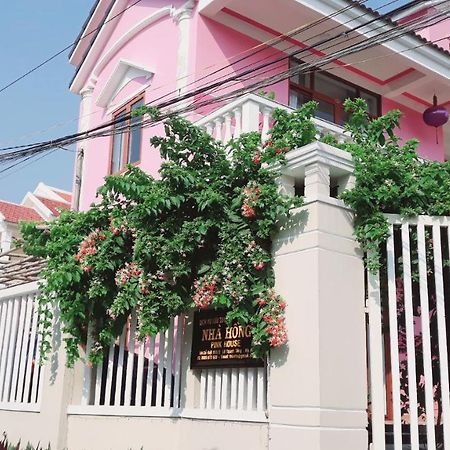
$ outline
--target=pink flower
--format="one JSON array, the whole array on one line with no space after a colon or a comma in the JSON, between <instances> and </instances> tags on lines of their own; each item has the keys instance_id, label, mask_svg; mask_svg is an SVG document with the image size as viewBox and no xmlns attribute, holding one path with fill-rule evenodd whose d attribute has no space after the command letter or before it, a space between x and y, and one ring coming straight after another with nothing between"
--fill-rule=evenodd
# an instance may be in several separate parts
<instances>
[{"instance_id":1,"label":"pink flower","mask_svg":"<svg viewBox=\"0 0 450 450\"><path fill-rule=\"evenodd\" d=\"M254 164L259 165L261 162L261 154L258 150L253 156L252 160Z\"/></svg>"},{"instance_id":2,"label":"pink flower","mask_svg":"<svg viewBox=\"0 0 450 450\"><path fill-rule=\"evenodd\" d=\"M251 207L245 202L244 202L241 209L242 209L242 214L244 217L251 218L255 216L256 215L255 210Z\"/></svg>"},{"instance_id":3,"label":"pink flower","mask_svg":"<svg viewBox=\"0 0 450 450\"><path fill-rule=\"evenodd\" d=\"M265 267L266 263L264 262L258 262L260 263L255 263L253 264L255 269L257 270L261 270Z\"/></svg>"},{"instance_id":4,"label":"pink flower","mask_svg":"<svg viewBox=\"0 0 450 450\"><path fill-rule=\"evenodd\" d=\"M206 279L201 282L197 281L193 284L196 290L192 298L195 305L200 309L204 309L208 307L213 301L216 288L217 277L215 276L210 279Z\"/></svg>"}]
</instances>

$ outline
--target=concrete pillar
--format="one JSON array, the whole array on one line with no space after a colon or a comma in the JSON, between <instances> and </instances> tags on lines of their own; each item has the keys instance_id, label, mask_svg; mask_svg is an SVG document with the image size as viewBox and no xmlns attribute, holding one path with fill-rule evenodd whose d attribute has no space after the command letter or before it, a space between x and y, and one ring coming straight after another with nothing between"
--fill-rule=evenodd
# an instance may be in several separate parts
<instances>
[{"instance_id":1,"label":"concrete pillar","mask_svg":"<svg viewBox=\"0 0 450 450\"><path fill-rule=\"evenodd\" d=\"M350 154L324 144L315 143L287 155L288 163L282 172L305 186L305 206L299 209L296 219L282 230L274 241L276 288L287 302L286 316L289 345L271 352L270 360L269 427L269 450L284 450L293 448L313 450L367 450L367 385L364 297L364 274L361 253L353 236L352 213L342 202L329 196L330 177L348 179L352 169Z\"/></svg>"},{"instance_id":2,"label":"concrete pillar","mask_svg":"<svg viewBox=\"0 0 450 450\"><path fill-rule=\"evenodd\" d=\"M74 176L73 187L72 210L79 210L82 193L83 167L84 157L88 144L88 140L81 140L77 146L76 152ZM94 83L92 83L80 92L81 96L79 123L79 133L84 132L89 129L91 110L92 112L92 96L94 88Z\"/></svg>"}]
</instances>

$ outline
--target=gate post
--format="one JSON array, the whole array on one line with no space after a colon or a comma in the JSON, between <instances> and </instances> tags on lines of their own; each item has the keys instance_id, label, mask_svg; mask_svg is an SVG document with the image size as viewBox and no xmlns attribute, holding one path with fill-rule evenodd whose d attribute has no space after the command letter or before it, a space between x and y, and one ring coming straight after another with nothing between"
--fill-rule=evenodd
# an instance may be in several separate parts
<instances>
[{"instance_id":1,"label":"gate post","mask_svg":"<svg viewBox=\"0 0 450 450\"><path fill-rule=\"evenodd\" d=\"M330 197L330 187L339 191L352 183L353 167L351 157L348 153L325 144L316 142L287 154L288 163L283 169L283 175L280 180L284 192L292 192L304 185L305 202L293 222L285 225L274 241L276 289L287 301L286 316L288 335L288 345L272 351L270 357L269 428L269 450L282 450L294 448L313 450L367 450L367 384L364 291L364 272L361 254L353 235L353 213L340 200Z\"/></svg>"}]
</instances>

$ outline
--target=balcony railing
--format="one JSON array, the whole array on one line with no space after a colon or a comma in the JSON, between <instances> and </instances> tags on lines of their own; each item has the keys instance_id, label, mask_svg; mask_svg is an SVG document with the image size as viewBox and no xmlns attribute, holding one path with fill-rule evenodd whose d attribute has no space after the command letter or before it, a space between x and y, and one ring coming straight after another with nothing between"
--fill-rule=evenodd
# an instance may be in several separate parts
<instances>
[{"instance_id":1,"label":"balcony railing","mask_svg":"<svg viewBox=\"0 0 450 450\"><path fill-rule=\"evenodd\" d=\"M225 143L233 138L237 138L242 133L256 131L261 132L263 141L267 139L272 122L272 114L275 109L280 108L291 112L294 109L264 97L254 94L248 94L217 109L196 122L197 125L205 128L207 132L218 140ZM326 134L331 135L340 143L351 140L349 134L341 127L334 124L318 118L313 119L318 131L317 139Z\"/></svg>"}]
</instances>

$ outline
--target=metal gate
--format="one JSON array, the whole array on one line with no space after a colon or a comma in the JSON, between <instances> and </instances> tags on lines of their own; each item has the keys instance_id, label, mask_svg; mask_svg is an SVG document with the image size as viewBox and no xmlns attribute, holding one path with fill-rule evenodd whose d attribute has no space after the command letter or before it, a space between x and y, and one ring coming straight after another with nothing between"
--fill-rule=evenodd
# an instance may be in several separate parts
<instances>
[{"instance_id":1,"label":"metal gate","mask_svg":"<svg viewBox=\"0 0 450 450\"><path fill-rule=\"evenodd\" d=\"M378 273L367 273L368 351L369 402L368 406L370 447L375 450L392 449L450 449L450 411L448 349L449 321L446 317L446 308L450 308L450 230L450 217L435 217L423 216L413 219L403 219L396 215L387 215L390 225L390 236L381 249L382 266Z\"/></svg>"}]
</instances>

